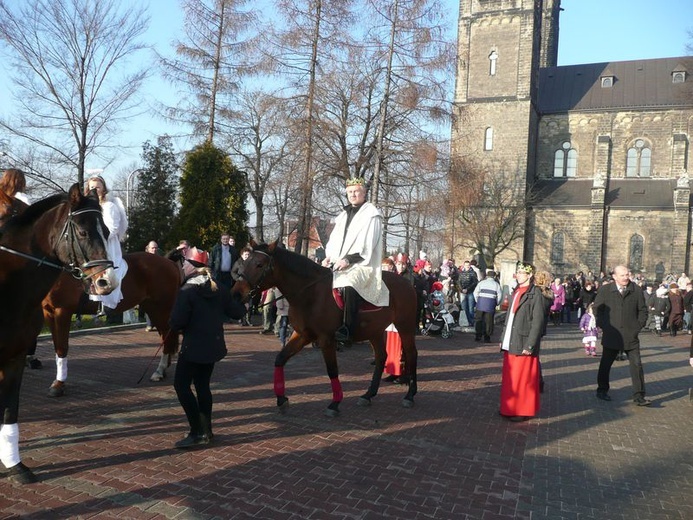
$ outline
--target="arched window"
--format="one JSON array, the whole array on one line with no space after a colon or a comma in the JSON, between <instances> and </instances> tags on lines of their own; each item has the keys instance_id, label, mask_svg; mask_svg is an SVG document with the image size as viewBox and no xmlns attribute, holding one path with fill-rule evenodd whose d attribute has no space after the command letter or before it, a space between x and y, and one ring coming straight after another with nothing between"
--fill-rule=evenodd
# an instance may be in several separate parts
<instances>
[{"instance_id":1,"label":"arched window","mask_svg":"<svg viewBox=\"0 0 693 520\"><path fill-rule=\"evenodd\" d=\"M651 150L643 139L637 139L632 147L627 150L626 163L626 177L650 177L651 169Z\"/></svg>"},{"instance_id":2,"label":"arched window","mask_svg":"<svg viewBox=\"0 0 693 520\"><path fill-rule=\"evenodd\" d=\"M551 249L551 263L554 265L562 265L564 262L564 247L565 237L563 232L557 232L552 236Z\"/></svg>"},{"instance_id":3,"label":"arched window","mask_svg":"<svg viewBox=\"0 0 693 520\"><path fill-rule=\"evenodd\" d=\"M489 127L485 130L484 146L484 150L488 151L493 150L493 128Z\"/></svg>"},{"instance_id":4,"label":"arched window","mask_svg":"<svg viewBox=\"0 0 693 520\"><path fill-rule=\"evenodd\" d=\"M640 234L635 234L630 237L629 258L629 264L632 270L637 271L641 270L643 265L644 238Z\"/></svg>"},{"instance_id":5,"label":"arched window","mask_svg":"<svg viewBox=\"0 0 693 520\"><path fill-rule=\"evenodd\" d=\"M496 62L497 64L498 55L494 49L490 54L489 57L489 75L494 76L495 76L496 72Z\"/></svg>"},{"instance_id":6,"label":"arched window","mask_svg":"<svg viewBox=\"0 0 693 520\"><path fill-rule=\"evenodd\" d=\"M577 171L577 150L573 149L569 141L565 141L562 145L560 149L555 152L554 157L554 170L553 177L576 177Z\"/></svg>"}]
</instances>

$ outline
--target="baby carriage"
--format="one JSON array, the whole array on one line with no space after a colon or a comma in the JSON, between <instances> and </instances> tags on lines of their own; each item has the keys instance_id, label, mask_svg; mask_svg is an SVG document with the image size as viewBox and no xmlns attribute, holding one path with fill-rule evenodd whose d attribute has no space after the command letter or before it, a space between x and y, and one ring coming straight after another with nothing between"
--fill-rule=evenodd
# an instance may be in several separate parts
<instances>
[{"instance_id":1,"label":"baby carriage","mask_svg":"<svg viewBox=\"0 0 693 520\"><path fill-rule=\"evenodd\" d=\"M422 334L427 335L431 335L440 334L442 338L446 339L452 337L452 327L455 323L455 318L446 305L446 298L443 289L443 284L439 282L435 282L432 287L432 292L425 303L425 319Z\"/></svg>"}]
</instances>

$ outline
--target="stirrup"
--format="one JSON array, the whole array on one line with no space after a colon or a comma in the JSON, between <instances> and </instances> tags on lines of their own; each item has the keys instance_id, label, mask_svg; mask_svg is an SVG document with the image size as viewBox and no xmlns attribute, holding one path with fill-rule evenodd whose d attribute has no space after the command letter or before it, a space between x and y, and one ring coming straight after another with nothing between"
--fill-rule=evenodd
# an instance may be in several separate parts
<instances>
[{"instance_id":1,"label":"stirrup","mask_svg":"<svg viewBox=\"0 0 693 520\"><path fill-rule=\"evenodd\" d=\"M349 330L347 326L343 324L335 333L335 340L338 342L346 342L350 341L351 337Z\"/></svg>"}]
</instances>

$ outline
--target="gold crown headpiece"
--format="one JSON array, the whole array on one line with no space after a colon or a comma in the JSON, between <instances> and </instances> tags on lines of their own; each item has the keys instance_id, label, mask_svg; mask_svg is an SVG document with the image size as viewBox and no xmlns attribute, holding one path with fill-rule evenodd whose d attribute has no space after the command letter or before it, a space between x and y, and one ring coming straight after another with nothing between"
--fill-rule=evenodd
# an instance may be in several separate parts
<instances>
[{"instance_id":1,"label":"gold crown headpiece","mask_svg":"<svg viewBox=\"0 0 693 520\"><path fill-rule=\"evenodd\" d=\"M534 272L534 268L530 263L526 263L522 261L518 261L516 265L516 272L520 271L524 272L528 274L532 274Z\"/></svg>"},{"instance_id":2,"label":"gold crown headpiece","mask_svg":"<svg viewBox=\"0 0 693 520\"><path fill-rule=\"evenodd\" d=\"M365 186L366 183L365 178L361 177L355 177L351 178L346 179L346 185L347 187L352 186Z\"/></svg>"}]
</instances>

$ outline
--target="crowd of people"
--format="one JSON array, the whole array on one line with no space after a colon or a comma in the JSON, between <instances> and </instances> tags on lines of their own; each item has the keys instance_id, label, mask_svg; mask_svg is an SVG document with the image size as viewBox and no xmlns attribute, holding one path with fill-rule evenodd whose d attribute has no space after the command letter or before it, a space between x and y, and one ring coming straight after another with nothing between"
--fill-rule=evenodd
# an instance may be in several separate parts
<instances>
[{"instance_id":1,"label":"crowd of people","mask_svg":"<svg viewBox=\"0 0 693 520\"><path fill-rule=\"evenodd\" d=\"M647 329L660 336L666 331L673 336L693 331L693 284L685 273L650 285L621 265L609 273L580 272L562 277L538 270L529 262L517 261L512 286L504 291L493 268L482 271L473 257L457 265L451 257L435 265L422 250L415 261L403 251L381 259L377 252L382 251L382 213L366 200L367 186L362 178L348 180L346 187L347 204L337 220L321 262L333 272L333 287L340 290L344 303L344 320L334 335L337 342L348 343L354 338L359 304L365 300L376 306L388 306L389 291L382 279L381 271L390 271L407 280L416 296L416 330L422 333L426 329L427 305L432 297L449 306L458 329L472 328L475 340L492 343L497 311L506 310L502 333L496 338L502 355L500 415L512 421L522 421L537 416L544 387L540 359L541 341L550 322L555 327L574 323L583 333L582 342L586 356L600 357L596 397L610 402L609 372L615 360L629 360L634 403L642 407L651 404L645 395L644 373L640 355L639 332ZM175 251L179 256L184 277L170 320L171 329L183 335L182 347L178 358L174 387L189 424L189 433L175 447L188 448L209 443L213 437L211 420L212 396L209 386L214 364L226 355L223 325L233 319L248 327L254 308L231 297L230 287L242 277L244 265L252 252L251 247L236 248L234 238L224 232L209 254L182 239ZM127 230L127 216L118 198L110 196L104 178L96 176L87 180L84 192L97 194L109 232L108 255L119 267L116 272L120 279L128 272L119 246ZM290 333L290 306L276 286L263 292L258 306L262 311L262 334L276 334L284 347ZM387 355L385 381L407 383L396 327L387 327ZM0 187L8 196L26 202L24 177L19 170L6 170L0 182ZM123 294L115 293L101 301L113 309ZM152 239L145 251L160 255L158 244Z\"/></svg>"}]
</instances>

